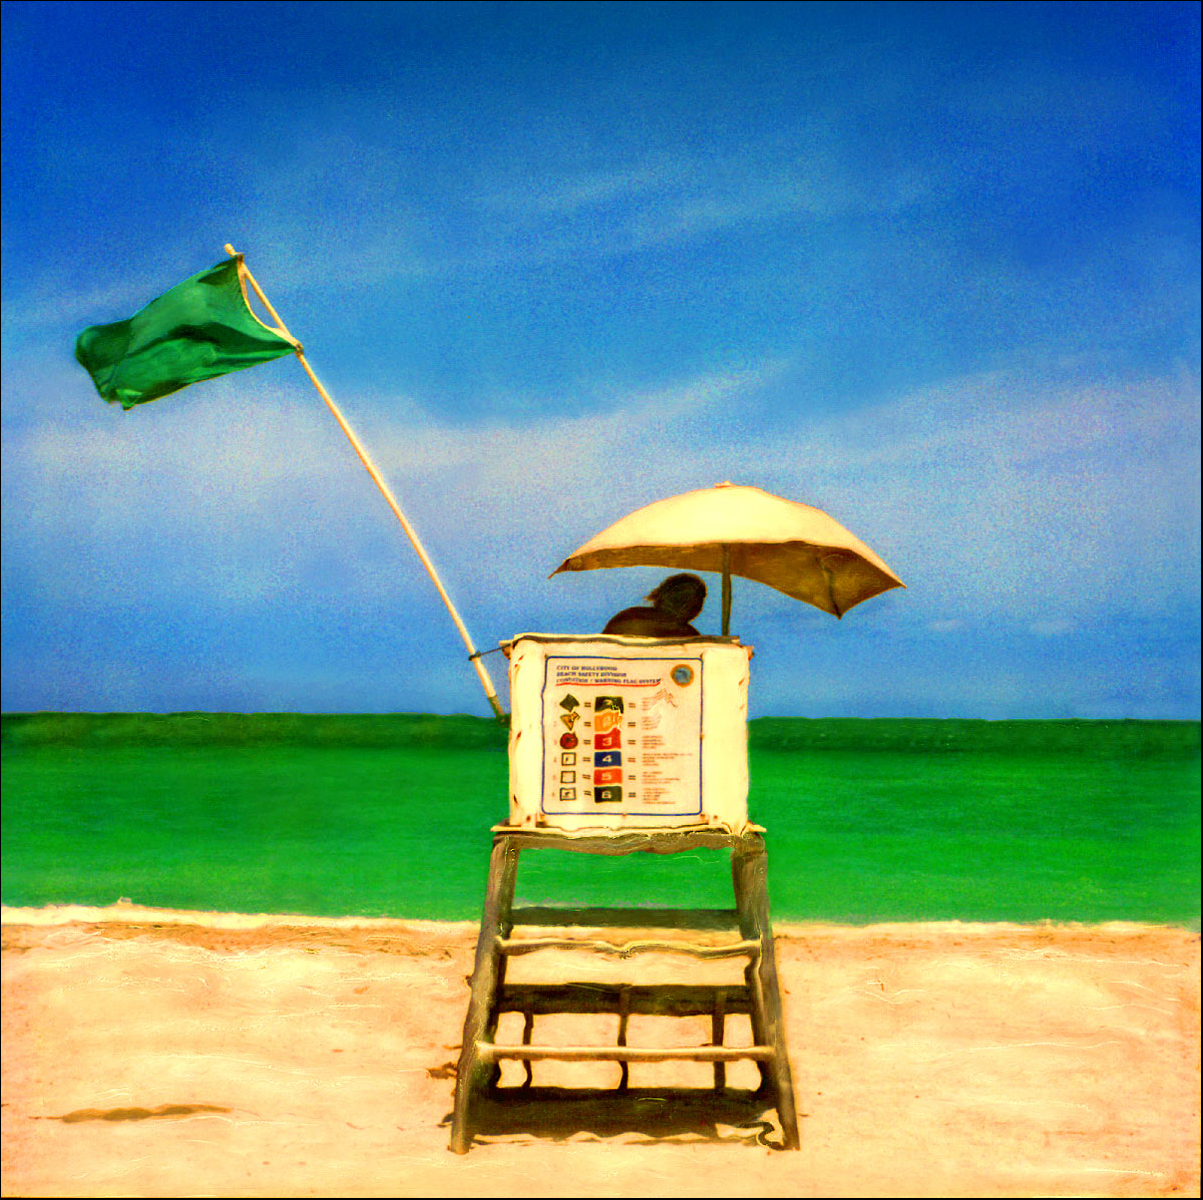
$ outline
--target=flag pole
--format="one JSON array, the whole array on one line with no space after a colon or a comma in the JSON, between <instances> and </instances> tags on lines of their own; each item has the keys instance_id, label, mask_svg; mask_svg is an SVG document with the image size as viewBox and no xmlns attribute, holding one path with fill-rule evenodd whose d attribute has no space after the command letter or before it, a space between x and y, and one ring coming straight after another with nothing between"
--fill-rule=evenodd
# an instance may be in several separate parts
<instances>
[{"instance_id":1,"label":"flag pole","mask_svg":"<svg viewBox=\"0 0 1203 1200\"><path fill-rule=\"evenodd\" d=\"M506 718L489 675L483 664L466 627L443 585L434 566L412 526L366 450L325 388L316 376L298 344L294 354L349 441L402 527L448 610L469 652L469 657L477 673L496 718L503 723ZM281 331L295 342L292 336L243 260L242 269L247 280ZM238 254L229 243L222 248L233 258Z\"/></svg>"}]
</instances>

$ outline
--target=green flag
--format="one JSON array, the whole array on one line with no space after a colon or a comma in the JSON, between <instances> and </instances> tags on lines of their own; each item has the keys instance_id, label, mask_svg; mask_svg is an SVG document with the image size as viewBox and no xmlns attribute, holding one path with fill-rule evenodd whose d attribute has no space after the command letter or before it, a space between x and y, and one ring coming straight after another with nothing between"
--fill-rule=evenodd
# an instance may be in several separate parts
<instances>
[{"instance_id":1,"label":"green flag","mask_svg":"<svg viewBox=\"0 0 1203 1200\"><path fill-rule=\"evenodd\" d=\"M261 322L250 309L246 297L241 254L237 255L191 277L155 299L129 319L110 324L90 326L81 332L75 343L75 358L89 373L101 397L109 402L120 402L124 409L165 396L190 384L270 361L300 349L299 344Z\"/></svg>"}]
</instances>

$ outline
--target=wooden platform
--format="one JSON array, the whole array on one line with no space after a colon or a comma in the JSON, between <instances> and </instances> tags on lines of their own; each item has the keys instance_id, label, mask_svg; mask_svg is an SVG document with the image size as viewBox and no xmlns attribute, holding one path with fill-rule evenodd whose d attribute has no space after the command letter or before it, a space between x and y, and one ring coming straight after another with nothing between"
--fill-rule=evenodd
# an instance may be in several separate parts
<instances>
[{"instance_id":1,"label":"wooden platform","mask_svg":"<svg viewBox=\"0 0 1203 1200\"><path fill-rule=\"evenodd\" d=\"M712 830L630 832L580 835L522 831L501 825L494 828L494 844L457 1079L450 1149L466 1153L483 1114L522 1111L537 1128L540 1096L548 1103L554 1094L560 1107L546 1115L558 1129L574 1110L587 1120L634 1121L633 1128L668 1096L684 1121L710 1120L718 1110L730 1108L747 1119L752 1106L772 1104L781 1120L785 1148L798 1149L799 1141L791 1071L785 1043L766 887L766 850L761 830L734 834ZM591 854L676 853L705 847L731 849L734 909L513 908L518 859L522 850L547 849ZM743 984L505 983L507 959L553 949L584 951L627 959L646 953L685 955L699 960L746 958ZM691 1047L631 1047L626 1044L627 1023L631 1015L711 1016L711 1044ZM535 1018L559 1013L614 1013L620 1018L614 1045L545 1045L534 1042ZM533 1087L532 1063L543 1061L612 1061L622 1065L618 1089L542 1089ZM714 1089L629 1089L628 1063L692 1061L713 1064ZM750 1093L726 1089L726 1063L742 1060L755 1061L761 1076L760 1088ZM754 1042L746 1046L725 1046L725 1021L729 1014L747 1014ZM525 1022L521 1044L496 1041L499 1018L505 1012L522 1012ZM522 1087L498 1088L501 1060L523 1061L527 1079ZM595 935L608 929L656 931L664 936L617 941ZM728 941L691 941L687 934L730 932Z\"/></svg>"}]
</instances>

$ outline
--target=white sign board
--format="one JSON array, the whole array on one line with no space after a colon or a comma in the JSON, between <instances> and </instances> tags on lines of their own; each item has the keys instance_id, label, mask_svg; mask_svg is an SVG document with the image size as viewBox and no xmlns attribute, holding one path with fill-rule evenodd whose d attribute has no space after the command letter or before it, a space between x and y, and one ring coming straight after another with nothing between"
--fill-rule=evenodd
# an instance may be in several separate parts
<instances>
[{"instance_id":1,"label":"white sign board","mask_svg":"<svg viewBox=\"0 0 1203 1200\"><path fill-rule=\"evenodd\" d=\"M746 711L749 650L731 639L670 640L605 636L568 638L524 634L506 645L510 658L512 716L510 752L511 824L562 829L716 826L739 829L746 821Z\"/></svg>"}]
</instances>

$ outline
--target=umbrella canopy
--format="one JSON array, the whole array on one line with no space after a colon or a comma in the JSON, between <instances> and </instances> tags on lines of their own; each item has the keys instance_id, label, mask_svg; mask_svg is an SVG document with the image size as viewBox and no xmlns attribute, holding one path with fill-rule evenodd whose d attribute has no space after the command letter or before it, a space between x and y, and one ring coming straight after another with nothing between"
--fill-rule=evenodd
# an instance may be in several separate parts
<instances>
[{"instance_id":1,"label":"umbrella canopy","mask_svg":"<svg viewBox=\"0 0 1203 1200\"><path fill-rule=\"evenodd\" d=\"M656 566L723 573L723 634L729 633L730 575L753 579L838 617L859 603L888 590L905 586L875 552L823 511L767 493L759 488L724 483L657 501L622 518L577 549L552 573L624 566Z\"/></svg>"}]
</instances>

